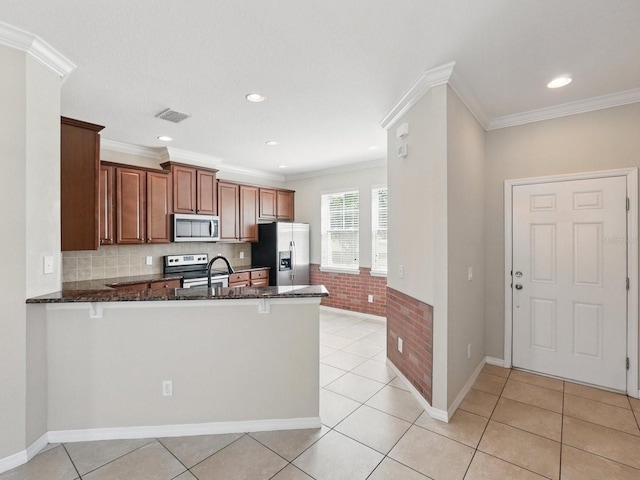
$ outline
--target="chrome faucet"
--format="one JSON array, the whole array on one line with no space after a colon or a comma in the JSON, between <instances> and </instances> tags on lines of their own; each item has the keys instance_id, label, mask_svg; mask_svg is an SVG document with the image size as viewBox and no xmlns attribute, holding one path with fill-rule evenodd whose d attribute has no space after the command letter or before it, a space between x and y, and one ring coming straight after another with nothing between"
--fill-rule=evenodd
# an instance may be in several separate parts
<instances>
[{"instance_id":1,"label":"chrome faucet","mask_svg":"<svg viewBox=\"0 0 640 480\"><path fill-rule=\"evenodd\" d=\"M221 255L217 255L208 262L207 268L208 288L211 289L212 287L212 265L216 260L221 259L225 262L228 268L228 273L231 274L235 273L235 272L227 258Z\"/></svg>"}]
</instances>

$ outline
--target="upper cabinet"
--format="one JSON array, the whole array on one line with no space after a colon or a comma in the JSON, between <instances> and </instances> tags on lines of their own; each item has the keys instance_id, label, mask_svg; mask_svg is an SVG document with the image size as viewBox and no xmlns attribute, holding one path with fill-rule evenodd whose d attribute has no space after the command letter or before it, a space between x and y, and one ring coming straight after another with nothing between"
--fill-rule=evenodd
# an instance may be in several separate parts
<instances>
[{"instance_id":1,"label":"upper cabinet","mask_svg":"<svg viewBox=\"0 0 640 480\"><path fill-rule=\"evenodd\" d=\"M115 205L114 193L115 189L115 167L102 164L100 165L99 188L99 245L114 245L116 240L115 233L115 219L114 215Z\"/></svg>"},{"instance_id":2,"label":"upper cabinet","mask_svg":"<svg viewBox=\"0 0 640 480\"><path fill-rule=\"evenodd\" d=\"M105 127L64 117L61 118L61 251L88 250L97 250L99 243L99 171L100 131Z\"/></svg>"},{"instance_id":3,"label":"upper cabinet","mask_svg":"<svg viewBox=\"0 0 640 480\"><path fill-rule=\"evenodd\" d=\"M254 186L242 185L229 182L218 181L218 214L220 218L220 241L237 242L254 242L258 241L258 230L257 226L259 202L259 188Z\"/></svg>"},{"instance_id":4,"label":"upper cabinet","mask_svg":"<svg viewBox=\"0 0 640 480\"><path fill-rule=\"evenodd\" d=\"M289 221L294 221L294 191L288 190L269 188L259 188L259 219L265 221L274 221L278 220Z\"/></svg>"},{"instance_id":5,"label":"upper cabinet","mask_svg":"<svg viewBox=\"0 0 640 480\"><path fill-rule=\"evenodd\" d=\"M163 169L171 171L172 175L173 203L172 207L173 213L184 213L217 215L217 209L216 174L217 170L199 167L173 162L166 162L160 165Z\"/></svg>"}]
</instances>

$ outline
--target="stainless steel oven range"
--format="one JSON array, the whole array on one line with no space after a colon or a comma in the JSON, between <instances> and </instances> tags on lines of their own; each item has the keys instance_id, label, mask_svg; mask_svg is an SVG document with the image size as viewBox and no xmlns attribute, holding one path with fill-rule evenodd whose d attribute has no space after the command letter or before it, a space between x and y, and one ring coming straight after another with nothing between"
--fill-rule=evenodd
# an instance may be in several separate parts
<instances>
[{"instance_id":1,"label":"stainless steel oven range","mask_svg":"<svg viewBox=\"0 0 640 480\"><path fill-rule=\"evenodd\" d=\"M208 254L204 253L198 254L174 255L164 256L164 274L179 275L183 276L183 288L207 288L207 267L209 260ZM228 287L228 283L229 275L227 270L212 270L212 288Z\"/></svg>"}]
</instances>

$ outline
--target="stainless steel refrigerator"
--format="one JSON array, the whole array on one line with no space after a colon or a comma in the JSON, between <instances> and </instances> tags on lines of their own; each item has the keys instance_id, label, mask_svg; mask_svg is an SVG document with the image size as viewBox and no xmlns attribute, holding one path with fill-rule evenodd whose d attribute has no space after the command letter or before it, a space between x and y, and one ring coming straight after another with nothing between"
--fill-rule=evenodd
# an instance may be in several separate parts
<instances>
[{"instance_id":1,"label":"stainless steel refrigerator","mask_svg":"<svg viewBox=\"0 0 640 480\"><path fill-rule=\"evenodd\" d=\"M309 223L274 222L266 224L259 224L259 241L252 244L252 264L258 266L265 266L270 267L269 276L269 286L278 286L309 285Z\"/></svg>"}]
</instances>

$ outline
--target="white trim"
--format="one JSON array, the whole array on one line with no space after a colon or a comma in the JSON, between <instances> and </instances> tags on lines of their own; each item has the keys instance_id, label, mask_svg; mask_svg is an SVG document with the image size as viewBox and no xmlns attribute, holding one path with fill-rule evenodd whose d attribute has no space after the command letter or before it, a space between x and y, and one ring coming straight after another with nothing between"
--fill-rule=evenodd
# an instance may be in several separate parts
<instances>
[{"instance_id":1,"label":"white trim","mask_svg":"<svg viewBox=\"0 0 640 480\"><path fill-rule=\"evenodd\" d=\"M28 448L8 457L0 459L0 473L2 473L22 465L26 463L41 451L48 443L48 435L46 432Z\"/></svg>"},{"instance_id":2,"label":"white trim","mask_svg":"<svg viewBox=\"0 0 640 480\"><path fill-rule=\"evenodd\" d=\"M359 268L355 269L351 269L334 267L320 266L319 269L322 272L343 274L358 275L360 274L360 270Z\"/></svg>"},{"instance_id":3,"label":"white trim","mask_svg":"<svg viewBox=\"0 0 640 480\"><path fill-rule=\"evenodd\" d=\"M627 222L627 270L630 283L627 299L627 352L630 362L630 367L627 373L627 394L631 395L638 390L638 297L639 293L638 248L638 167L599 171L557 175L519 179L505 180L504 185L504 231L505 249L504 294L505 310L504 367L509 369L512 365L512 292L511 288L512 252L513 248L512 237L512 187L522 185L625 176L627 184L627 195L630 200L631 209L628 213Z\"/></svg>"},{"instance_id":4,"label":"white trim","mask_svg":"<svg viewBox=\"0 0 640 480\"><path fill-rule=\"evenodd\" d=\"M355 163L308 172L299 174L289 175L286 176L286 181L291 181L330 175L339 174L363 170L374 168L385 167L387 166L387 158Z\"/></svg>"},{"instance_id":5,"label":"white trim","mask_svg":"<svg viewBox=\"0 0 640 480\"><path fill-rule=\"evenodd\" d=\"M454 68L456 62L451 62L424 72L420 76L409 89L384 118L380 120L379 124L387 131L403 116L432 88L436 86L448 83Z\"/></svg>"},{"instance_id":6,"label":"white trim","mask_svg":"<svg viewBox=\"0 0 640 480\"><path fill-rule=\"evenodd\" d=\"M49 44L39 37L26 31L0 21L0 44L22 51L34 58L34 59L60 76L63 82L75 69L76 65Z\"/></svg>"},{"instance_id":7,"label":"white trim","mask_svg":"<svg viewBox=\"0 0 640 480\"><path fill-rule=\"evenodd\" d=\"M477 378L481 372L486 363L486 358L483 358L478 365L453 402L449 408L447 414L450 420L460 405L464 400L467 394L471 389Z\"/></svg>"},{"instance_id":8,"label":"white trim","mask_svg":"<svg viewBox=\"0 0 640 480\"><path fill-rule=\"evenodd\" d=\"M371 268L370 273L370 275L376 277L382 277L386 278L388 276L388 272L387 271L379 270L372 270Z\"/></svg>"},{"instance_id":9,"label":"white trim","mask_svg":"<svg viewBox=\"0 0 640 480\"><path fill-rule=\"evenodd\" d=\"M493 357L486 356L485 359L485 363L491 365L500 367L505 368L505 364L504 360Z\"/></svg>"},{"instance_id":10,"label":"white trim","mask_svg":"<svg viewBox=\"0 0 640 480\"><path fill-rule=\"evenodd\" d=\"M48 435L49 443L58 443L105 440L189 436L234 433L320 428L321 424L320 417L304 417L302 418L254 420L229 422L219 422L195 424L125 427L85 429L50 431Z\"/></svg>"},{"instance_id":11,"label":"white trim","mask_svg":"<svg viewBox=\"0 0 640 480\"><path fill-rule=\"evenodd\" d=\"M164 162L167 161L183 161L189 163L200 164L203 166L216 167L223 162L222 158L199 153L165 146L160 148L160 160Z\"/></svg>"},{"instance_id":12,"label":"white trim","mask_svg":"<svg viewBox=\"0 0 640 480\"><path fill-rule=\"evenodd\" d=\"M108 139L104 138L100 138L100 146L101 150L110 151L128 154L143 157L149 158L160 161L161 157L161 147L156 148L139 146Z\"/></svg>"},{"instance_id":13,"label":"white trim","mask_svg":"<svg viewBox=\"0 0 640 480\"><path fill-rule=\"evenodd\" d=\"M524 112L495 118L489 122L485 130L492 130L541 121L572 115L640 102L640 88L629 90L601 96Z\"/></svg>"},{"instance_id":14,"label":"white trim","mask_svg":"<svg viewBox=\"0 0 640 480\"><path fill-rule=\"evenodd\" d=\"M404 383L408 390L415 398L418 403L427 413L430 417L448 423L450 418L448 412L432 407L426 400L396 366L387 357L386 363L396 374L400 380Z\"/></svg>"},{"instance_id":15,"label":"white trim","mask_svg":"<svg viewBox=\"0 0 640 480\"><path fill-rule=\"evenodd\" d=\"M321 305L320 310L328 313L332 313L342 315L346 315L353 316L361 318L380 323L386 325L387 321L386 317L370 314L359 312L341 309Z\"/></svg>"}]
</instances>

